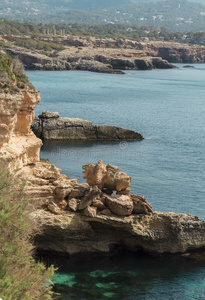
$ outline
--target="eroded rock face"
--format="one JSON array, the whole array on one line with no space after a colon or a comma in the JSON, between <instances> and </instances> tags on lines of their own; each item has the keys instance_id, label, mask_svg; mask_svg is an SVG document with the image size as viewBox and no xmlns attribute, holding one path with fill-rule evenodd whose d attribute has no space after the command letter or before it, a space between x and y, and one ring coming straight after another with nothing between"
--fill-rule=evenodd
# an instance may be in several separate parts
<instances>
[{"instance_id":1,"label":"eroded rock face","mask_svg":"<svg viewBox=\"0 0 205 300\"><path fill-rule=\"evenodd\" d=\"M10 49L7 49L6 52L14 58L17 58L21 60L21 61L24 65L26 69L33 70L70 70L71 66L67 61L59 59L54 58L46 55L40 54L38 52L22 51Z\"/></svg>"},{"instance_id":2,"label":"eroded rock face","mask_svg":"<svg viewBox=\"0 0 205 300\"><path fill-rule=\"evenodd\" d=\"M11 172L26 165L39 161L39 153L42 142L33 133L30 128L31 124L34 119L34 110L40 99L39 92L25 83L23 88L18 89L17 84L13 80L11 91L9 88L0 90L0 160L2 164L8 168Z\"/></svg>"},{"instance_id":3,"label":"eroded rock face","mask_svg":"<svg viewBox=\"0 0 205 300\"><path fill-rule=\"evenodd\" d=\"M134 51L130 49L130 54L129 52L125 54L122 48L117 55L113 52L112 50L110 54L110 46L107 56L103 55L104 51L100 54L93 49L87 48L91 55L69 53L65 50L55 55L50 55L47 51L47 54L42 54L23 48L21 50L17 49L6 49L7 53L13 57L17 57L21 60L24 65L26 69L37 70L84 70L94 72L108 73L119 74L125 74L120 70L141 70L174 68L174 66L170 63L164 59L163 52L161 57L161 50L154 54L160 56L156 58L150 53L147 57L148 52ZM130 41L131 45L134 42Z\"/></svg>"},{"instance_id":4,"label":"eroded rock face","mask_svg":"<svg viewBox=\"0 0 205 300\"><path fill-rule=\"evenodd\" d=\"M32 215L43 228L43 235L36 238L36 245L43 250L52 250L57 252L70 254L92 252L108 252L112 251L113 247L118 246L135 251L142 250L149 253L182 253L193 250L200 249L205 249L205 222L194 216L187 214L163 213L158 212L148 215L133 215L126 217L117 217L108 213L95 215L95 211L88 208L85 212L85 217L77 213L69 212L63 215L56 215L40 210L33 213Z\"/></svg>"},{"instance_id":5,"label":"eroded rock face","mask_svg":"<svg viewBox=\"0 0 205 300\"><path fill-rule=\"evenodd\" d=\"M187 45L184 46L180 45L169 47L165 45L166 46L159 47L158 50L158 55L164 59L172 63L200 63L204 62L205 59L204 48L197 45L191 46L191 47Z\"/></svg>"}]
</instances>

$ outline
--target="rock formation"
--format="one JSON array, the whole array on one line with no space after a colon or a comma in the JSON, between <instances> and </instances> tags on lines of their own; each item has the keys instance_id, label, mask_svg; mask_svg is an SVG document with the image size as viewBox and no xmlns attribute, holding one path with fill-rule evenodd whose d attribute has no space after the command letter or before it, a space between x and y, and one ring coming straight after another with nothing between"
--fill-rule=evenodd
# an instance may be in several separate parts
<instances>
[{"instance_id":1,"label":"rock formation","mask_svg":"<svg viewBox=\"0 0 205 300\"><path fill-rule=\"evenodd\" d=\"M26 51L22 51L10 49L7 49L6 52L14 58L18 58L23 63L25 68L31 70L53 70L51 71L58 70L71 70L72 68L70 64L67 61L55 58L50 57L47 55L36 52Z\"/></svg>"},{"instance_id":2,"label":"rock formation","mask_svg":"<svg viewBox=\"0 0 205 300\"><path fill-rule=\"evenodd\" d=\"M115 190L118 192L122 193L129 194L130 190L127 188L130 186L131 182L131 177L127 176L127 174L119 171L119 168L110 164L106 165L104 165L102 160L101 160L96 164L88 164L83 166L84 172L84 177L87 181L90 186L92 186L96 185L101 189L107 189L111 191Z\"/></svg>"},{"instance_id":3,"label":"rock formation","mask_svg":"<svg viewBox=\"0 0 205 300\"><path fill-rule=\"evenodd\" d=\"M82 167L85 169L84 174L89 184L78 184L76 180L68 180L66 175L61 174L61 170L48 162L37 162L34 164L30 164L19 170L16 174L17 177L27 181L27 185L25 189L26 196L30 199L36 208L43 208L52 212L55 214L63 214L69 211L78 212L83 215L90 216L99 214L102 215L107 214L111 215L126 216L136 212L139 214L147 214L152 213L152 206L148 203L144 197L133 195L129 195L130 189L128 188L131 182L131 177L127 176L127 174L120 172L118 168L111 165L105 166L101 160L96 164L88 164ZM137 204L139 207L138 212L136 208Z\"/></svg>"},{"instance_id":4,"label":"rock formation","mask_svg":"<svg viewBox=\"0 0 205 300\"><path fill-rule=\"evenodd\" d=\"M170 44L159 47L157 50L157 54L156 55L161 57L166 60L172 63L201 63L205 61L204 47L196 46L197 45L190 46L186 45L184 46L179 44L173 45L170 48Z\"/></svg>"},{"instance_id":5,"label":"rock formation","mask_svg":"<svg viewBox=\"0 0 205 300\"><path fill-rule=\"evenodd\" d=\"M41 234L35 237L36 245L40 249L72 254L82 252L109 252L114 248L120 246L134 251L141 250L148 252L161 253L168 252L173 253L205 248L205 222L194 216L186 214L161 213L152 211L152 207L143 196L130 194L130 188L131 178L112 165L105 166L101 160L96 164L88 164L83 166L84 176L89 184L78 184L76 179L70 179L65 175L61 174L61 170L47 161L39 161L39 150L42 143L29 129L34 116L34 109L40 99L39 94L28 81L24 74L19 71L18 62L14 63L10 58L0 55L0 66L7 66L0 70L1 85L0 100L0 162L19 179L26 181L25 194L32 204L34 210L30 217L34 218L42 229Z\"/></svg>"},{"instance_id":6,"label":"rock formation","mask_svg":"<svg viewBox=\"0 0 205 300\"><path fill-rule=\"evenodd\" d=\"M7 59L8 61L8 69L10 69L10 74L6 70L0 69L1 77L7 80L1 80L0 99L0 161L11 171L36 162L39 160L39 154L42 143L33 133L30 128L30 125L34 118L34 109L40 100L39 92L34 89L34 88L27 80L21 72L21 67L18 62ZM1 53L0 58L1 60L6 59Z\"/></svg>"},{"instance_id":7,"label":"rock formation","mask_svg":"<svg viewBox=\"0 0 205 300\"><path fill-rule=\"evenodd\" d=\"M93 54L89 56L84 56L76 54L74 57L69 54L61 53L55 57L49 56L49 53L43 54L37 52L29 51L23 48L22 50L16 49L7 49L6 52L14 58L19 58L24 65L27 70L83 70L95 72L107 73L120 74L125 74L120 70L140 70L163 69L167 69L174 68L174 66L166 60L159 57L154 57L145 55L142 57L137 54L132 57L124 57L122 52L121 57L118 57L98 55Z\"/></svg>"},{"instance_id":8,"label":"rock formation","mask_svg":"<svg viewBox=\"0 0 205 300\"><path fill-rule=\"evenodd\" d=\"M77 213L69 212L63 215L55 215L42 210L34 211L31 217L36 219L43 229L43 235L36 237L36 245L42 250L53 251L70 254L92 252L110 252L118 247L134 251L143 251L147 253L181 253L205 249L205 222L194 216L187 214L164 213L158 212L147 215L132 215L127 217L123 217L111 215L83 216Z\"/></svg>"},{"instance_id":9,"label":"rock formation","mask_svg":"<svg viewBox=\"0 0 205 300\"><path fill-rule=\"evenodd\" d=\"M107 39L91 37L88 39L71 36L66 38L53 38L53 42L63 46L65 50L55 51L35 50L17 46L13 43L11 48L5 48L5 51L14 58L19 58L24 65L26 69L33 70L83 70L95 72L123 74L122 70L144 70L173 68L172 63L201 63L205 62L205 46L199 45L190 45L181 43L160 41L152 41L139 43L128 39L123 40ZM3 38L9 41L15 41L17 37L4 36ZM52 42L52 37L50 37L48 41Z\"/></svg>"},{"instance_id":10,"label":"rock formation","mask_svg":"<svg viewBox=\"0 0 205 300\"><path fill-rule=\"evenodd\" d=\"M142 135L138 133L131 130L124 129L119 127L107 125L95 125L88 121L76 118L60 117L58 113L54 113L45 111L42 114L35 118L33 122L31 127L36 136L44 140L115 140L141 140L143 139Z\"/></svg>"}]
</instances>

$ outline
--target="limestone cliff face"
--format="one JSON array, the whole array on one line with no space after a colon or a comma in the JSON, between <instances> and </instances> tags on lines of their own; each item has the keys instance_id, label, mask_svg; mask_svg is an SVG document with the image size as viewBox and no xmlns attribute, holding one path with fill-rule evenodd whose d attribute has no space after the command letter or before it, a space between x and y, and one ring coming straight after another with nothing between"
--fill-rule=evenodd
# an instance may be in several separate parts
<instances>
[{"instance_id":1,"label":"limestone cliff face","mask_svg":"<svg viewBox=\"0 0 205 300\"><path fill-rule=\"evenodd\" d=\"M17 81L15 74L12 69L13 68L12 63L7 70L12 78L12 80L9 79L0 90L0 161L12 172L16 169L21 168L26 165L39 161L39 153L42 142L33 133L30 128L32 122L34 118L34 110L40 99L39 92L30 85L26 83ZM0 70L1 74L4 74L4 79L7 73Z\"/></svg>"}]
</instances>

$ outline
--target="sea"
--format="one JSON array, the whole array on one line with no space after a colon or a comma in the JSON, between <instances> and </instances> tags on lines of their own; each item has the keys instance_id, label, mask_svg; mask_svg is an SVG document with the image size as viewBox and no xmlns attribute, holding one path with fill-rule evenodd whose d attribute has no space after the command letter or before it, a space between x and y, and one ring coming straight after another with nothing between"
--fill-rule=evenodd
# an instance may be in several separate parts
<instances>
[{"instance_id":1,"label":"sea","mask_svg":"<svg viewBox=\"0 0 205 300\"><path fill-rule=\"evenodd\" d=\"M47 158L58 167L70 178L77 178L79 183L83 183L82 165L89 163L97 163L101 158L104 163L118 166L120 170L132 177L131 189L133 193L146 196L147 201L151 203L154 211L182 213L189 213L205 220L205 64L193 64L191 68L184 68L184 64L176 64L177 68L166 70L134 71L125 71L125 75L95 73L84 71L27 71L28 78L41 93L41 101L34 112L38 116L43 111L59 112L61 117L70 117L88 120L95 124L107 124L121 127L137 131L143 135L144 140L131 142L89 141L45 141L41 151L41 158ZM58 299L126 299L133 300L137 299L186 300L205 299L205 261L201 259L192 259L188 257L153 257L124 252L113 257L58 258L58 270L52 278L54 284L54 290L61 293Z\"/></svg>"}]
</instances>

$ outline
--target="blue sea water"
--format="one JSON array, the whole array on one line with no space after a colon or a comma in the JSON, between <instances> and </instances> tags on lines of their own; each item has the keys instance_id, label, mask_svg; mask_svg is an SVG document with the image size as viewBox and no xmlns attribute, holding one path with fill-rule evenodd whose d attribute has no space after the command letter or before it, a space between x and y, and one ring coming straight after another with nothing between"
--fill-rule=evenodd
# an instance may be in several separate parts
<instances>
[{"instance_id":1,"label":"blue sea water","mask_svg":"<svg viewBox=\"0 0 205 300\"><path fill-rule=\"evenodd\" d=\"M47 158L58 166L71 178L77 178L79 182L84 182L82 171L82 165L91 162L97 162L100 158L106 163L115 165L132 177L132 192L140 195L144 195L152 205L154 210L195 214L205 221L205 73L205 64L199 64L192 68L188 69L179 64L177 69L167 70L135 71L127 71L125 75L118 75L94 73L81 71L61 71L57 72L37 71L28 71L27 74L35 87L41 91L41 101L36 110L36 115L40 114L43 110L56 111L65 117L76 117L89 120L96 124L109 124L134 130L140 132L145 139L139 142L83 142L53 141L44 143L40 157ZM136 269L131 270L132 263L119 265L119 260L116 264L118 275L109 287L103 274L112 271L101 268L100 282L95 281L97 277L88 275L95 266L87 264L84 271L80 270L69 273L69 268L60 269L55 278L58 283L59 277L66 282L74 282L72 286L65 284L70 290L63 299L101 299L97 293L89 294L89 284L83 278L95 278L89 282L93 282L95 293L97 289L105 298L126 299L205 299L205 270L204 265L192 263L188 272L184 261L176 262L173 274L168 271L171 266L163 268L163 258L159 265L159 275L157 265L154 261L150 262L151 275L145 259L140 261L133 258L132 262ZM123 277L131 279L126 281L127 291L124 286L124 293L121 298L116 294ZM147 276L147 288L141 287L137 272L145 274L141 281L145 282ZM127 275L122 272L132 272ZM79 288L83 294L78 294ZM160 276L155 278L155 273ZM148 284L151 279L151 285Z\"/></svg>"}]
</instances>

